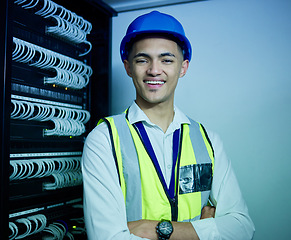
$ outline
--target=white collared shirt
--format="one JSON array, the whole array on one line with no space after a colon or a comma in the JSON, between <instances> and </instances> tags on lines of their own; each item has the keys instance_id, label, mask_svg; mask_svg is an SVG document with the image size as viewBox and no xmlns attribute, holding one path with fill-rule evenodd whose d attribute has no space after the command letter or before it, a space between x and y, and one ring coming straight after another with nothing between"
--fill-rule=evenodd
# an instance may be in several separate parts
<instances>
[{"instance_id":1,"label":"white collared shirt","mask_svg":"<svg viewBox=\"0 0 291 240\"><path fill-rule=\"evenodd\" d=\"M87 233L89 240L105 240L109 239L122 240L137 240L142 238L135 236L129 232L127 225L125 204L123 195L120 186L114 159L112 153L112 148L109 134L107 126L103 123L94 128L87 138L84 147L82 162L82 166L84 186L84 213ZM209 137L215 152L215 166L212 186L210 197L216 208L216 213L215 218L193 221L192 224L201 240L206 239L238 239L246 240L252 238L254 231L254 226L243 198L230 162L227 158L224 152L222 143L217 135L207 131ZM131 124L142 120L156 155L166 182L169 185L172 167L172 154L173 134L176 129L179 129L182 123L190 123L189 118L176 107L173 121L168 128L165 134L159 126L152 123L135 102L129 107L128 119Z\"/></svg>"}]
</instances>

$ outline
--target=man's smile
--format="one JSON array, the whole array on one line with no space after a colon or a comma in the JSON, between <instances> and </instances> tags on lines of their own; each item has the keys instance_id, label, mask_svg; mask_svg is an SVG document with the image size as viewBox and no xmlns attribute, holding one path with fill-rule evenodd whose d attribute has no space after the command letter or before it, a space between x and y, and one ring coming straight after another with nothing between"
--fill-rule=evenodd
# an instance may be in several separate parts
<instances>
[{"instance_id":1,"label":"man's smile","mask_svg":"<svg viewBox=\"0 0 291 240\"><path fill-rule=\"evenodd\" d=\"M151 85L163 85L165 82L166 81L160 80L144 80L144 83Z\"/></svg>"}]
</instances>

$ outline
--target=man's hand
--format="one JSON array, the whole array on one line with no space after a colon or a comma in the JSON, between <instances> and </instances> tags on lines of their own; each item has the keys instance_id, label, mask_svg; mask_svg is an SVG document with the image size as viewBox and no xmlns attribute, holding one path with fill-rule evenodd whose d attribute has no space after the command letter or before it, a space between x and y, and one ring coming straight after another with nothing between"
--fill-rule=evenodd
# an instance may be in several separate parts
<instances>
[{"instance_id":1,"label":"man's hand","mask_svg":"<svg viewBox=\"0 0 291 240\"><path fill-rule=\"evenodd\" d=\"M202 210L201 214L201 218L199 219L214 218L215 216L215 212L216 208L212 206L205 206Z\"/></svg>"}]
</instances>

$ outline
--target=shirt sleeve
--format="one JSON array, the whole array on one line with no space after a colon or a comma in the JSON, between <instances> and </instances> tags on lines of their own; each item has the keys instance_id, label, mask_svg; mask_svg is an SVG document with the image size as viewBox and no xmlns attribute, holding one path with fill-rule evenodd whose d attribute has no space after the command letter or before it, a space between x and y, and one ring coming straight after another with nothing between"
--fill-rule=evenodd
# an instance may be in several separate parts
<instances>
[{"instance_id":1,"label":"shirt sleeve","mask_svg":"<svg viewBox=\"0 0 291 240\"><path fill-rule=\"evenodd\" d=\"M254 225L249 215L247 206L244 200L238 183L230 162L224 151L222 142L218 136L211 132L207 132L213 147L215 155L215 163L212 187L210 194L210 198L215 207L216 207L215 218L210 218L201 220L193 221L192 224L200 239L201 240L216 240L220 239L231 240L245 240L252 239L255 231Z\"/></svg>"},{"instance_id":2,"label":"shirt sleeve","mask_svg":"<svg viewBox=\"0 0 291 240\"><path fill-rule=\"evenodd\" d=\"M130 234L127 224L125 205L124 198L120 187L119 180L114 158L112 152L112 148L110 138L106 124L102 123L93 129L86 139L84 146L82 160L83 185L84 187L84 216L88 240L136 240L145 239Z\"/></svg>"}]
</instances>

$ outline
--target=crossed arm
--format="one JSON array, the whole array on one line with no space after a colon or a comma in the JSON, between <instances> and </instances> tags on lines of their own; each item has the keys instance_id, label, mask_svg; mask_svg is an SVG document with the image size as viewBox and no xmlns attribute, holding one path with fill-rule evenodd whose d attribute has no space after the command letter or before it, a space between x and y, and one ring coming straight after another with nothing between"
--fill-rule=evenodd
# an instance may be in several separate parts
<instances>
[{"instance_id":1,"label":"crossed arm","mask_svg":"<svg viewBox=\"0 0 291 240\"><path fill-rule=\"evenodd\" d=\"M128 222L128 227L131 233L137 236L153 240L158 240L158 236L156 232L156 227L158 223L158 221L146 220L140 220L138 221ZM193 226L190 222L172 222L174 230L172 236L171 234L170 240L176 240L181 239L188 240L199 240L199 238ZM215 216L215 207L207 206L206 206L202 209L201 218L201 219L210 218Z\"/></svg>"}]
</instances>

